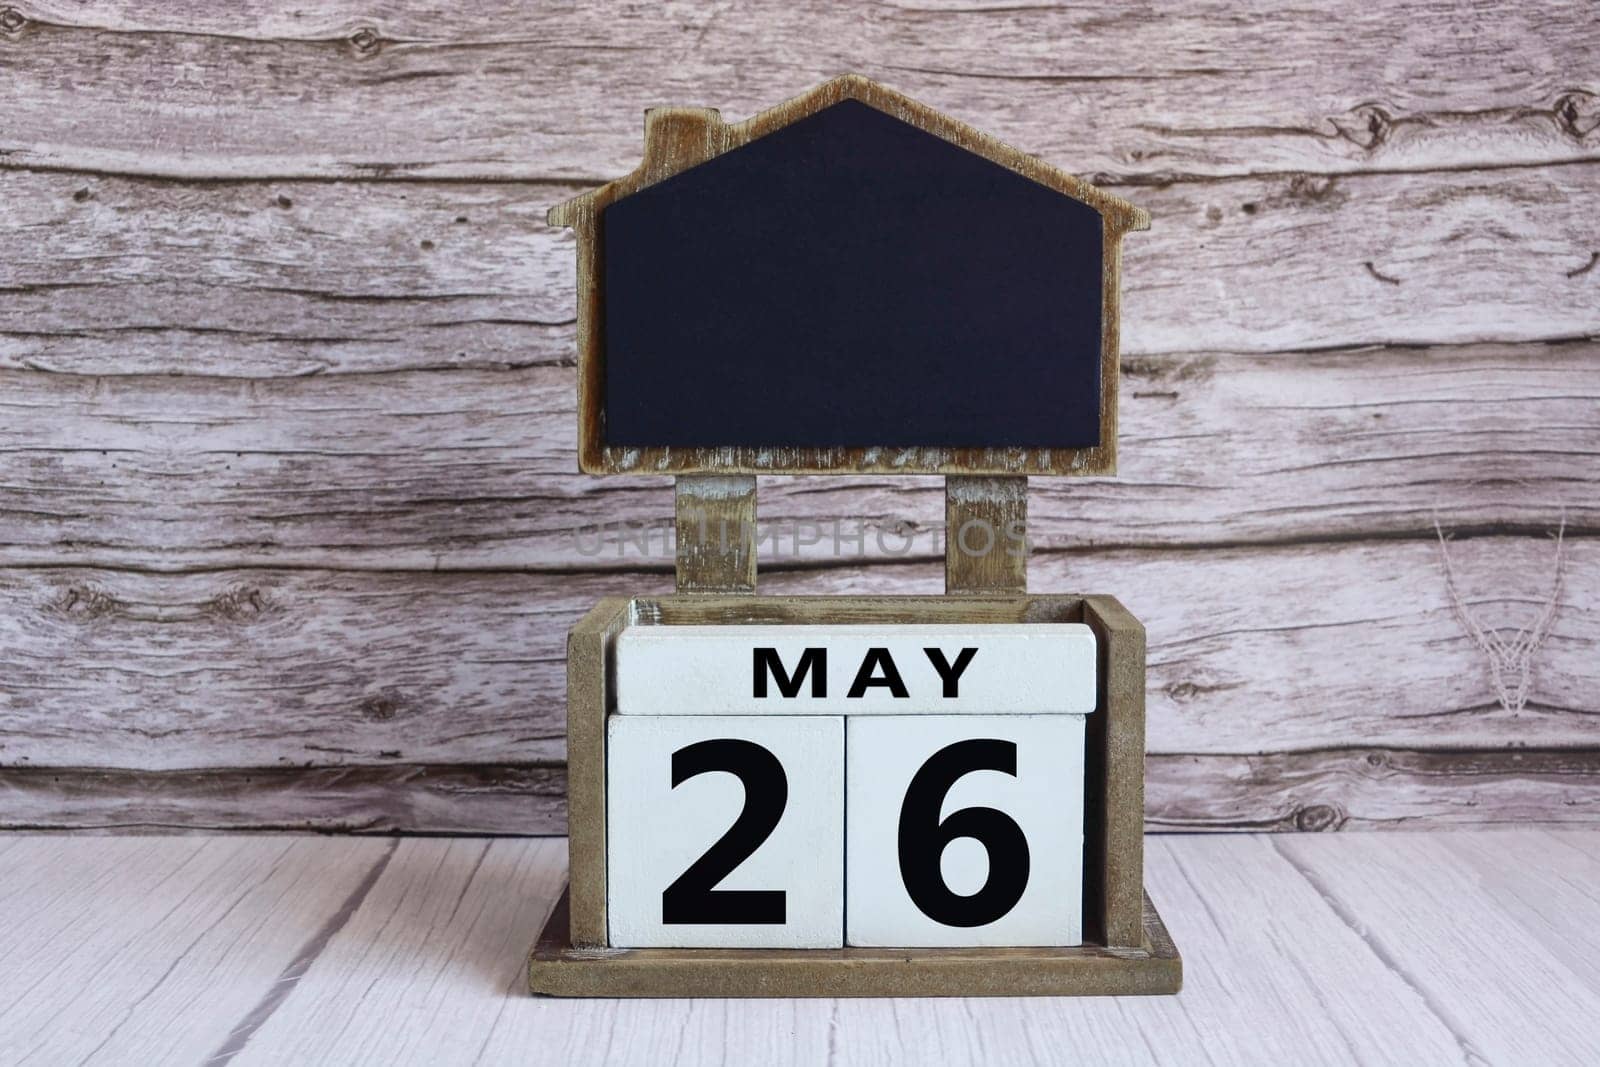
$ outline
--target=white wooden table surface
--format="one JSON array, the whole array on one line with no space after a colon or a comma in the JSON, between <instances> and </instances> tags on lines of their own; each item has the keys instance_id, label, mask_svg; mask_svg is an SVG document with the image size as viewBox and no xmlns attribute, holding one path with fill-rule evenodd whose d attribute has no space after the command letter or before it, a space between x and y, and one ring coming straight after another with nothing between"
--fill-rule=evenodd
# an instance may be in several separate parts
<instances>
[{"instance_id":1,"label":"white wooden table surface","mask_svg":"<svg viewBox=\"0 0 1600 1067\"><path fill-rule=\"evenodd\" d=\"M872 1063L1595 1063L1600 1041L1600 831L1150 837L1147 884L1186 958L1185 991L1174 999L560 1002L526 995L523 960L564 879L562 839L349 839L295 836L129 837L10 835L0 838L0 1063L40 1063Z\"/></svg>"}]
</instances>

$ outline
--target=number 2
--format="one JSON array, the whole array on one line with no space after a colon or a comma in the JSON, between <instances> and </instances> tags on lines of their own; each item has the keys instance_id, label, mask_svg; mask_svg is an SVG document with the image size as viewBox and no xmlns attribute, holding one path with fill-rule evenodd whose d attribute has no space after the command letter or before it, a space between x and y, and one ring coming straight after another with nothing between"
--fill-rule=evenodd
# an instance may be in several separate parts
<instances>
[{"instance_id":1,"label":"number 2","mask_svg":"<svg viewBox=\"0 0 1600 1067\"><path fill-rule=\"evenodd\" d=\"M714 887L756 851L777 827L787 803L788 785L783 765L771 751L751 741L725 738L700 741L672 753L671 778L673 788L700 774L722 771L737 775L745 791L744 805L733 825L662 893L662 922L666 924L784 924L786 920L786 896L784 890L719 890Z\"/></svg>"}]
</instances>

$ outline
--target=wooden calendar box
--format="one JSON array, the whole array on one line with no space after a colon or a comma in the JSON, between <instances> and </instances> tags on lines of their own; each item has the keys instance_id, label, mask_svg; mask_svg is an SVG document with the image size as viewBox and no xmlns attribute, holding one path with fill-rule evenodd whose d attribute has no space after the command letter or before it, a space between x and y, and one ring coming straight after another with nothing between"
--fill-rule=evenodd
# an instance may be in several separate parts
<instances>
[{"instance_id":1,"label":"wooden calendar box","mask_svg":"<svg viewBox=\"0 0 1600 1067\"><path fill-rule=\"evenodd\" d=\"M1177 990L1182 968L1162 923L1142 893L1142 770L1144 743L1144 630L1114 598L1098 596L912 597L767 597L678 595L602 601L570 633L568 656L570 890L549 923L533 959L533 985L538 992L574 996L1004 995L1034 993L1159 993ZM841 622L895 625L960 624L980 641L984 626L1081 623L1094 634L1094 708L1077 719L1083 723L1081 941L1079 946L755 948L620 948L612 945L608 909L607 806L608 779L607 724L629 716L614 713L615 652L619 635L638 627L762 626L764 630ZM703 844L709 844L739 811L726 809L724 827L706 827ZM880 723L897 716L867 714L847 719ZM651 884L647 890L658 897L665 887Z\"/></svg>"},{"instance_id":2,"label":"wooden calendar box","mask_svg":"<svg viewBox=\"0 0 1600 1067\"><path fill-rule=\"evenodd\" d=\"M569 886L531 957L533 991L574 996L809 996L1172 993L1182 980L1180 958L1142 890L1144 629L1113 597L1026 594L1027 478L1115 473L1121 238L1149 223L1138 207L868 79L844 75L737 124L706 108L666 107L646 112L644 159L634 171L551 209L549 219L577 236L577 466L592 475L674 475L677 594L604 600L571 631L568 654ZM946 596L756 597L757 474L944 475Z\"/></svg>"}]
</instances>

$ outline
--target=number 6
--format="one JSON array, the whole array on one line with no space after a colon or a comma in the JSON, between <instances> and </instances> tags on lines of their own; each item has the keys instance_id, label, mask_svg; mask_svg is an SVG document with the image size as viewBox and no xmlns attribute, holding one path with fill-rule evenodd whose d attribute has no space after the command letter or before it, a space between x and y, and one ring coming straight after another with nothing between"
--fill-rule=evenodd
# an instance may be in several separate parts
<instances>
[{"instance_id":1,"label":"number 6","mask_svg":"<svg viewBox=\"0 0 1600 1067\"><path fill-rule=\"evenodd\" d=\"M944 798L957 780L972 771L990 770L1016 776L1017 747L1014 742L991 739L972 739L951 744L932 755L913 776L901 808L898 827L898 849L901 878L912 901L929 918L948 926L968 928L986 925L1006 915L1020 899L1029 880L1030 858L1025 834L1013 819L995 808L966 807L939 821ZM968 897L954 893L945 883L941 869L942 853L951 841L966 836L984 845L990 867L985 885Z\"/></svg>"}]
</instances>

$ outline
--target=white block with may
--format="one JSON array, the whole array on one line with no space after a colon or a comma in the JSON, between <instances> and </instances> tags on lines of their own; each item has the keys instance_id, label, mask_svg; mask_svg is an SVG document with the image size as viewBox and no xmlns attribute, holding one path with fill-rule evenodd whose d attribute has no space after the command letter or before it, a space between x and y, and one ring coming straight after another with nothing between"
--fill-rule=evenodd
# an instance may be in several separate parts
<instances>
[{"instance_id":1,"label":"white block with may","mask_svg":"<svg viewBox=\"0 0 1600 1067\"><path fill-rule=\"evenodd\" d=\"M629 627L618 636L615 648L616 712L627 715L808 714L1087 714L1096 704L1096 640L1092 629L1082 624L842 625L670 625Z\"/></svg>"},{"instance_id":2,"label":"white block with may","mask_svg":"<svg viewBox=\"0 0 1600 1067\"><path fill-rule=\"evenodd\" d=\"M843 827L845 795L843 719L837 716L751 717L665 717L612 715L607 722L607 853L609 941L616 948L712 947L835 948L842 946L844 887Z\"/></svg>"}]
</instances>

